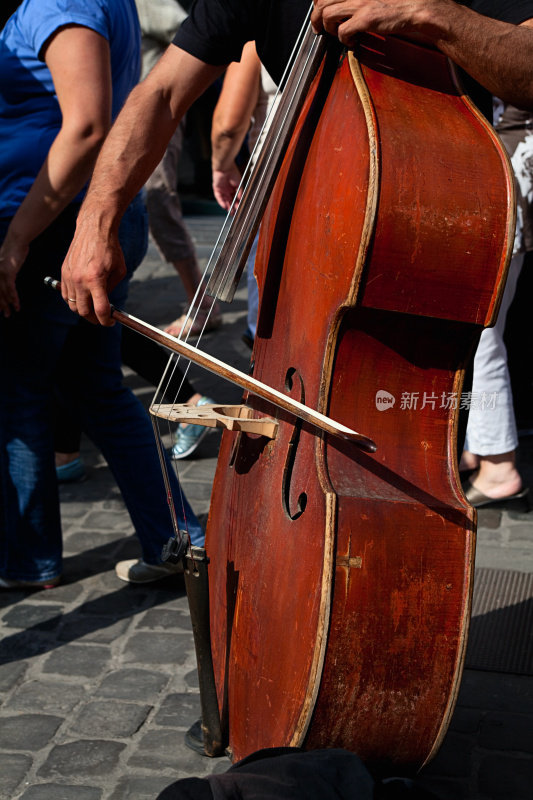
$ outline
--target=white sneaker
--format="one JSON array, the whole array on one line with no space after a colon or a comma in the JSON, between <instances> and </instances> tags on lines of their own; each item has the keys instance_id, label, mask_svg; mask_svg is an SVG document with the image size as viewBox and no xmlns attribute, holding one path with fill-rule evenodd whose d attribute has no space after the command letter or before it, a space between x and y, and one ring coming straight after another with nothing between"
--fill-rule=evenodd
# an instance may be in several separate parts
<instances>
[{"instance_id":1,"label":"white sneaker","mask_svg":"<svg viewBox=\"0 0 533 800\"><path fill-rule=\"evenodd\" d=\"M181 562L176 564L167 563L163 563L156 565L148 564L142 559L131 559L118 562L115 567L115 571L118 578L126 582L142 584L157 581L175 574L183 573L183 566Z\"/></svg>"}]
</instances>

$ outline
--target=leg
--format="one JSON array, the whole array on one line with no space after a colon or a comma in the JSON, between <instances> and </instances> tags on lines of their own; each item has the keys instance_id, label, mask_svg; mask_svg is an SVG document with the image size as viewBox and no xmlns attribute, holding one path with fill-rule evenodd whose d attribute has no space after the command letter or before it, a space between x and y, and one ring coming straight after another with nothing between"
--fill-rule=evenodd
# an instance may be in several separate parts
<instances>
[{"instance_id":1,"label":"leg","mask_svg":"<svg viewBox=\"0 0 533 800\"><path fill-rule=\"evenodd\" d=\"M17 280L22 310L8 319L0 319L0 372L3 390L0 396L0 448L2 508L3 512L0 559L0 576L17 581L42 582L59 577L62 567L62 546L58 491L55 471L51 411L52 380L68 331L78 324L76 315L71 312L58 294L43 285L45 275L59 276L59 270L74 230L76 208L69 208L33 244Z\"/></svg>"},{"instance_id":2,"label":"leg","mask_svg":"<svg viewBox=\"0 0 533 800\"><path fill-rule=\"evenodd\" d=\"M513 299L523 260L523 253L512 258L507 281L496 325L483 331L474 361L473 396L495 400L494 407L475 407L470 410L463 456L460 464L466 468L479 466L479 471L471 482L480 491L488 497L496 499L513 495L521 489L522 481L515 464L515 453L518 443L509 375L507 364L507 354L503 338L507 313Z\"/></svg>"},{"instance_id":3,"label":"leg","mask_svg":"<svg viewBox=\"0 0 533 800\"><path fill-rule=\"evenodd\" d=\"M199 333L207 317L205 330L213 329L221 325L221 314L218 305L209 298L203 296L204 286L193 243L184 222L179 197L177 191L178 163L181 150L184 124L180 124L167 148L163 158L146 184L147 204L151 234L163 259L174 266L182 281L190 306L199 288L199 301L198 316L195 322L191 322L183 333L195 335ZM185 321L183 317L171 324L166 330L173 335L179 335Z\"/></svg>"}]
</instances>

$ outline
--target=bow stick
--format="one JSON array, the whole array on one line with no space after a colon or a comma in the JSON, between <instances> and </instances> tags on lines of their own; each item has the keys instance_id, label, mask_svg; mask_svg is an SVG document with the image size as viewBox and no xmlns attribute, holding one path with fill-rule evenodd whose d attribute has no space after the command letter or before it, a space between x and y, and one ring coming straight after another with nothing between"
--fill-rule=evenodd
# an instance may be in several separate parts
<instances>
[{"instance_id":1,"label":"bow stick","mask_svg":"<svg viewBox=\"0 0 533 800\"><path fill-rule=\"evenodd\" d=\"M293 415L329 434L352 442L363 450L373 453L377 450L377 445L372 439L283 394L277 390L230 366L216 358L178 338L172 336L149 324L123 311L112 306L112 317L127 327L157 342L169 350L184 356L200 366ZM60 282L50 277L45 277L45 284L60 291L61 287Z\"/></svg>"}]
</instances>

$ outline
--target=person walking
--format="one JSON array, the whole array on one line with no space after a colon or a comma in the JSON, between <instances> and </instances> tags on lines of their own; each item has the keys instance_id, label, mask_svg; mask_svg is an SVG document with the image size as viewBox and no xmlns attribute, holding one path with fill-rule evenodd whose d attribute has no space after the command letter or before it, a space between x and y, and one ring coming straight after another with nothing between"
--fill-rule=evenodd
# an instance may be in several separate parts
<instances>
[{"instance_id":1,"label":"person walking","mask_svg":"<svg viewBox=\"0 0 533 800\"><path fill-rule=\"evenodd\" d=\"M24 0L0 33L0 163L0 471L0 588L35 588L56 586L62 576L62 537L50 410L54 372L68 341L70 390L68 403L75 408L83 428L101 450L117 480L141 544L143 558L117 564L117 576L125 581L146 582L167 575L177 568L161 562L161 550L173 532L157 449L149 418L137 398L121 383L120 326L105 329L86 324L76 313L73 295L66 302L43 284L45 275L57 278L74 232L79 208L98 153L110 126L140 75L140 32L134 0L71 0L66 7L62 0ZM114 304L124 305L132 269L145 253L147 231L145 207L138 193L127 205L117 233L122 246L136 252L135 258L122 259L127 278L110 288ZM185 499L178 510L181 526L187 525L192 543L203 542L203 530ZM170 469L172 488L179 495L177 480Z\"/></svg>"}]
</instances>

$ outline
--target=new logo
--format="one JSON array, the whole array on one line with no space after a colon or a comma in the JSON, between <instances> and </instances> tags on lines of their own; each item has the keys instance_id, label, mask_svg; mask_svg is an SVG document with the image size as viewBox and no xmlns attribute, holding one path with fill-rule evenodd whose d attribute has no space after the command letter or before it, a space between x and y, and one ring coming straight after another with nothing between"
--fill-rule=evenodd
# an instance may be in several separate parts
<instances>
[{"instance_id":1,"label":"new logo","mask_svg":"<svg viewBox=\"0 0 533 800\"><path fill-rule=\"evenodd\" d=\"M395 403L395 397L387 391L383 390L377 391L375 399L376 407L378 410L383 411L393 407Z\"/></svg>"}]
</instances>

